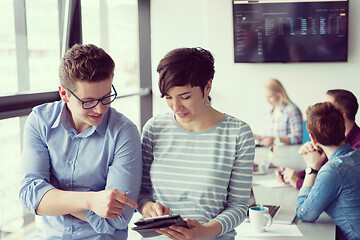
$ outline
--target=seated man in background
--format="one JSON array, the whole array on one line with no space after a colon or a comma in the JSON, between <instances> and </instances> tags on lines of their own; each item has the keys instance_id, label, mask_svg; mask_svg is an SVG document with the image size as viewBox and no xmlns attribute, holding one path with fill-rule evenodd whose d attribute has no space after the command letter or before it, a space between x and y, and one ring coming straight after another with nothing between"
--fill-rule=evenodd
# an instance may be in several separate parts
<instances>
[{"instance_id":1,"label":"seated man in background","mask_svg":"<svg viewBox=\"0 0 360 240\"><path fill-rule=\"evenodd\" d=\"M360 129L355 122L355 118L358 108L358 103L356 98L353 93L349 91L340 89L328 90L325 97L325 101L331 102L335 107L341 111L344 118L345 124L345 142L349 144L353 148L360 149ZM275 171L275 175L278 180L283 182L287 184L291 184L295 188L300 189L303 183L305 175L305 170L297 172L293 169L289 168L281 168ZM315 146L313 146L311 141L304 144L300 149L298 154L303 154L309 152L316 151ZM323 165L329 160L324 156L322 164Z\"/></svg>"},{"instance_id":2,"label":"seated man in background","mask_svg":"<svg viewBox=\"0 0 360 240\"><path fill-rule=\"evenodd\" d=\"M34 108L28 117L25 126L21 165L22 176L19 197L26 210L34 214L41 215L41 222L36 239L119 239L123 240L127 238L128 225L137 206L137 201L140 189L142 168L140 135L135 124L114 109L109 106L115 99L117 94L113 85L113 80L115 63L109 55L102 49L91 44L85 45L76 44L64 54L60 67L60 80L59 93L62 100L44 104Z\"/></svg>"},{"instance_id":3,"label":"seated man in background","mask_svg":"<svg viewBox=\"0 0 360 240\"><path fill-rule=\"evenodd\" d=\"M307 120L307 129L312 142L316 150L302 154L308 166L303 185L298 194L297 207L296 211L298 218L304 221L315 221L320 215L324 211L332 218L337 227L336 235L336 239L360 239L360 151L345 143L345 122L341 112L333 105L329 102L322 102L309 107L306 112ZM324 155L329 159L327 163L321 167Z\"/></svg>"}]
</instances>

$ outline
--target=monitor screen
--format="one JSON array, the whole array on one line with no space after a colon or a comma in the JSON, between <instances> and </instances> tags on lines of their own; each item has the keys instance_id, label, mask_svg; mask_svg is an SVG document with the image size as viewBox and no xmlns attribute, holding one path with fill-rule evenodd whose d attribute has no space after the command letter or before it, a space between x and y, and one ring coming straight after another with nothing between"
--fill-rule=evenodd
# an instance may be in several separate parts
<instances>
[{"instance_id":1,"label":"monitor screen","mask_svg":"<svg viewBox=\"0 0 360 240\"><path fill-rule=\"evenodd\" d=\"M347 62L348 38L348 0L342 0L333 1L329 0L279 0L275 1L271 0L233 0L234 48L235 63L291 62Z\"/></svg>"}]
</instances>

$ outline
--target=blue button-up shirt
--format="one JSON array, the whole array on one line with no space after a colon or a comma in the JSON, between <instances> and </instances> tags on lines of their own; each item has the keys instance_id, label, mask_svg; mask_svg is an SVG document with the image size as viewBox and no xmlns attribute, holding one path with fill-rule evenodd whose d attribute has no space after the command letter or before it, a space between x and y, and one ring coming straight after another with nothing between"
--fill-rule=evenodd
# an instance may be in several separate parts
<instances>
[{"instance_id":1,"label":"blue button-up shirt","mask_svg":"<svg viewBox=\"0 0 360 240\"><path fill-rule=\"evenodd\" d=\"M347 239L360 239L360 151L352 149L348 143L335 150L326 164L322 166L314 183L313 187L302 187L299 192L297 206L297 216L304 221L315 221L324 210L341 230L341 234L346 236Z\"/></svg>"},{"instance_id":2,"label":"blue button-up shirt","mask_svg":"<svg viewBox=\"0 0 360 240\"><path fill-rule=\"evenodd\" d=\"M101 124L91 127L80 133L73 129L69 121L67 108L63 101L36 106L29 116L25 125L21 167L22 180L19 197L26 209L34 214L43 196L50 190L55 188L67 191L98 191L115 188L125 192L127 196L136 202L138 198L140 188L142 171L141 148L139 133L136 126L123 115L112 108L108 109ZM83 211L88 222L81 220L70 215L56 216L42 216L42 223L37 235L41 239L52 239L56 238L67 239L127 239L127 226L135 210L127 205L117 219L105 219L88 210Z\"/></svg>"}]
</instances>

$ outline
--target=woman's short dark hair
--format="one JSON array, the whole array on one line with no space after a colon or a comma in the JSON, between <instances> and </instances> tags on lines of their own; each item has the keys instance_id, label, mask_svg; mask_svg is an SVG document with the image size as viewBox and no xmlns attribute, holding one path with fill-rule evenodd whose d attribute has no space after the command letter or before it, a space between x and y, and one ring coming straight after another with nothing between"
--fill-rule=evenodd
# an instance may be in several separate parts
<instances>
[{"instance_id":1,"label":"woman's short dark hair","mask_svg":"<svg viewBox=\"0 0 360 240\"><path fill-rule=\"evenodd\" d=\"M329 102L324 102L322 103L318 103L309 107L306 111L307 120L306 125L308 132L312 134L319 143L326 146L338 146L345 138L345 121L341 112L341 111Z\"/></svg>"},{"instance_id":2,"label":"woman's short dark hair","mask_svg":"<svg viewBox=\"0 0 360 240\"><path fill-rule=\"evenodd\" d=\"M354 94L349 91L342 89L332 89L334 90L329 90L327 91L327 95L332 96L334 99L334 103L333 103L341 112L345 113L348 119L352 121L355 121L355 117L358 110L358 104L357 99L354 95Z\"/></svg>"},{"instance_id":3,"label":"woman's short dark hair","mask_svg":"<svg viewBox=\"0 0 360 240\"><path fill-rule=\"evenodd\" d=\"M214 59L212 55L209 51L199 47L195 48L180 48L173 50L165 55L165 56L160 62L157 68L157 72L159 73L159 86L161 97L164 97L170 89L176 86L185 86L190 85L191 87L195 87L199 86L203 93L206 85L210 79L213 79L215 71L214 68Z\"/></svg>"}]
</instances>

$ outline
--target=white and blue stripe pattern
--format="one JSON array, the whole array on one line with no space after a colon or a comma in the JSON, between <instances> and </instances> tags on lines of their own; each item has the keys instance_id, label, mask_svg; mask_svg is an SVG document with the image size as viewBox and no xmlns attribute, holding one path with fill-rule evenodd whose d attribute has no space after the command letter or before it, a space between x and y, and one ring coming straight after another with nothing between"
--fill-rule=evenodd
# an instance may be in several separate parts
<instances>
[{"instance_id":1,"label":"white and blue stripe pattern","mask_svg":"<svg viewBox=\"0 0 360 240\"><path fill-rule=\"evenodd\" d=\"M143 176L142 187L139 204L147 200L157 201L170 208L171 212L179 214L186 218L195 218L201 223L205 223L216 219L222 226L221 239L232 239L236 234L233 229L241 223L246 217L247 208L252 180L252 171L254 156L254 143L252 131L247 124L227 114L222 121L209 130L201 132L189 132L180 127L171 113L157 116L149 120L144 127L142 139L143 163Z\"/></svg>"}]
</instances>

